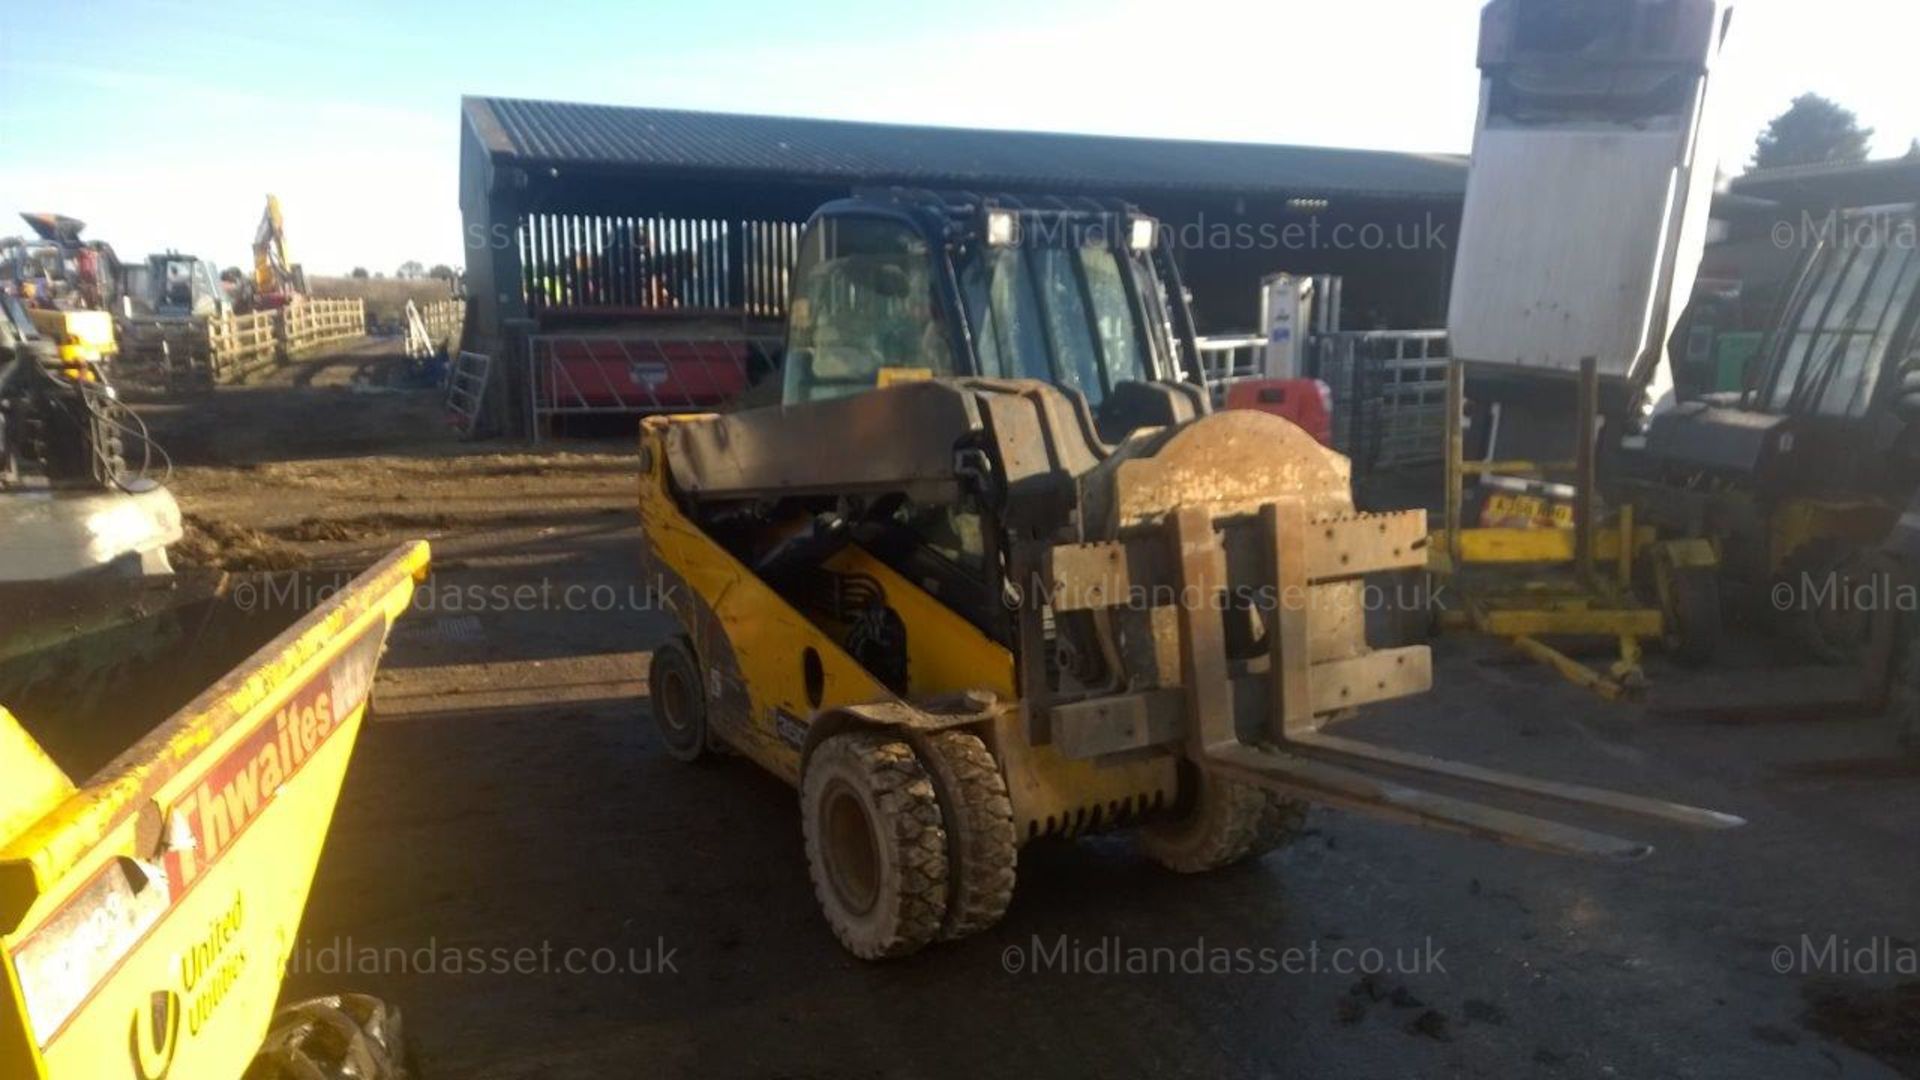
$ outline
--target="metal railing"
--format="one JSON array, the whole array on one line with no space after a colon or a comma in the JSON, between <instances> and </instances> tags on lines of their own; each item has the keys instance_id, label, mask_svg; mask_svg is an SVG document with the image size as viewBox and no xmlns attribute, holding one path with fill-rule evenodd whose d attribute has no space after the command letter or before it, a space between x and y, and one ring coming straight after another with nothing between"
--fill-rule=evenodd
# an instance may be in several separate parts
<instances>
[{"instance_id":1,"label":"metal railing","mask_svg":"<svg viewBox=\"0 0 1920 1080\"><path fill-rule=\"evenodd\" d=\"M522 274L521 289L529 310L536 314L553 310L618 309L637 311L731 311L753 316L779 317L786 309L789 270L797 254L801 223L787 221L531 213L519 222L515 235Z\"/></svg>"},{"instance_id":2,"label":"metal railing","mask_svg":"<svg viewBox=\"0 0 1920 1080\"><path fill-rule=\"evenodd\" d=\"M1236 381L1263 377L1267 339L1259 335L1221 335L1198 338L1197 345L1202 377L1216 407L1224 404L1227 388Z\"/></svg>"},{"instance_id":3,"label":"metal railing","mask_svg":"<svg viewBox=\"0 0 1920 1080\"><path fill-rule=\"evenodd\" d=\"M746 337L714 339L634 338L615 335L537 334L527 337L529 408L533 440L538 441L548 434L554 418L566 416L610 416L709 411L728 404L757 379L769 376L774 368L772 357L780 342L774 339Z\"/></svg>"},{"instance_id":4,"label":"metal railing","mask_svg":"<svg viewBox=\"0 0 1920 1080\"><path fill-rule=\"evenodd\" d=\"M1348 455L1361 470L1394 468L1440 461L1444 450L1446 369L1450 354L1444 330L1314 332L1307 340L1307 376L1326 382L1334 398L1333 435L1335 448ZM1202 375L1216 408L1224 404L1228 388L1236 382L1266 377L1265 339L1257 335L1217 335L1198 339Z\"/></svg>"},{"instance_id":5,"label":"metal railing","mask_svg":"<svg viewBox=\"0 0 1920 1080\"><path fill-rule=\"evenodd\" d=\"M1314 334L1309 345L1313 372L1331 387L1335 402L1334 437L1336 447L1349 456L1360 470L1387 469L1438 462L1444 454L1446 379L1450 353L1448 337L1444 330L1414 330L1406 331L1352 331Z\"/></svg>"},{"instance_id":6,"label":"metal railing","mask_svg":"<svg viewBox=\"0 0 1920 1080\"><path fill-rule=\"evenodd\" d=\"M408 300L403 313L403 352L409 360L420 360L438 353L439 348L433 340L419 308L412 300Z\"/></svg>"},{"instance_id":7,"label":"metal railing","mask_svg":"<svg viewBox=\"0 0 1920 1080\"><path fill-rule=\"evenodd\" d=\"M443 404L447 411L449 423L465 438L472 438L476 432L484 405L491 364L489 355L461 351L449 369Z\"/></svg>"}]
</instances>

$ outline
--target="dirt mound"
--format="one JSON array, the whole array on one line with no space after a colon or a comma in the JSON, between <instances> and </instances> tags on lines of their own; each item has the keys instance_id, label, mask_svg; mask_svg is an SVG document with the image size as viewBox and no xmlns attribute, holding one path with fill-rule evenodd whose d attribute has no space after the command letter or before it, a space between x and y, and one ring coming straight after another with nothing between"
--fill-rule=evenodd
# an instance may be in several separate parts
<instances>
[{"instance_id":1,"label":"dirt mound","mask_svg":"<svg viewBox=\"0 0 1920 1080\"><path fill-rule=\"evenodd\" d=\"M379 513L348 518L308 517L293 525L273 528L268 531L280 539L298 542L340 542L360 540L404 530L442 530L454 527L456 519L446 514L407 514Z\"/></svg>"},{"instance_id":2,"label":"dirt mound","mask_svg":"<svg viewBox=\"0 0 1920 1080\"><path fill-rule=\"evenodd\" d=\"M361 539L377 533L378 529L364 524L319 517L308 517L293 525L277 527L271 530L274 535L287 540L303 542L347 541Z\"/></svg>"},{"instance_id":3,"label":"dirt mound","mask_svg":"<svg viewBox=\"0 0 1920 1080\"><path fill-rule=\"evenodd\" d=\"M307 555L258 530L224 521L187 513L183 518L183 537L169 549L170 557L180 564L238 571L283 570L305 567L310 561Z\"/></svg>"},{"instance_id":4,"label":"dirt mound","mask_svg":"<svg viewBox=\"0 0 1920 1080\"><path fill-rule=\"evenodd\" d=\"M1814 1031L1880 1059L1906 1077L1920 1077L1920 981L1911 981L1888 987L1869 987L1856 984L1825 982L1809 986L1804 993L1809 1006L1802 1022Z\"/></svg>"}]
</instances>

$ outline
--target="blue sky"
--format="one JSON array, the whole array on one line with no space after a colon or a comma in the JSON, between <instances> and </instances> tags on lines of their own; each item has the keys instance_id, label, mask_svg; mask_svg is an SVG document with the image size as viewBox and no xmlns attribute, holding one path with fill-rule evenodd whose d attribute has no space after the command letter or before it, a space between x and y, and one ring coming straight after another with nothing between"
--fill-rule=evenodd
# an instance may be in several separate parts
<instances>
[{"instance_id":1,"label":"blue sky","mask_svg":"<svg viewBox=\"0 0 1920 1080\"><path fill-rule=\"evenodd\" d=\"M460 232L455 186L459 95L471 93L859 119L1459 152L1470 142L1476 87L1473 59L1479 0L1268 0L1264 3L996 0L962 4L723 2L664 4L535 0L415 4L332 0L315 6L173 0L65 0L40 16L0 27L0 235L18 210L58 210L81 218L126 256L172 247L241 265L267 191L282 197L294 256L322 274L361 265L390 272L405 259L457 262ZM1906 85L1911 46L1920 39L1920 6L1904 0L1744 0L1737 14L1717 142L1728 165L1744 165L1755 131L1796 93L1809 88L1839 99L1877 129L1876 153L1898 154L1920 130L1920 98Z\"/></svg>"}]
</instances>

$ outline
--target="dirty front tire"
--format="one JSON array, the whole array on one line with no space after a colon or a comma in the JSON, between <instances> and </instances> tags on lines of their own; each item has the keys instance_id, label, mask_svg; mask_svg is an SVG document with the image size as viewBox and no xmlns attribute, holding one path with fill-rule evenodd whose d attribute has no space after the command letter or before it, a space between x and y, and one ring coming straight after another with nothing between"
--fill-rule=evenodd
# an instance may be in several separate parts
<instances>
[{"instance_id":1,"label":"dirty front tire","mask_svg":"<svg viewBox=\"0 0 1920 1080\"><path fill-rule=\"evenodd\" d=\"M1139 829L1140 845L1147 855L1162 866L1177 873L1203 873L1261 856L1293 840L1304 823L1305 804L1243 783L1217 778L1183 765L1183 774L1192 780L1194 794L1184 814L1176 819L1151 823Z\"/></svg>"},{"instance_id":2,"label":"dirty front tire","mask_svg":"<svg viewBox=\"0 0 1920 1080\"><path fill-rule=\"evenodd\" d=\"M949 896L940 937L951 941L989 928L1003 918L1012 898L1016 880L1016 834L1011 802L1005 780L996 760L981 739L967 731L942 731L927 738L925 762L939 797L948 837Z\"/></svg>"},{"instance_id":3,"label":"dirty front tire","mask_svg":"<svg viewBox=\"0 0 1920 1080\"><path fill-rule=\"evenodd\" d=\"M877 732L852 732L827 738L810 754L801 786L802 820L807 859L816 897L831 928L848 951L863 959L898 957L914 952L939 936L949 901L948 839L938 798L928 773L908 742Z\"/></svg>"},{"instance_id":4,"label":"dirty front tire","mask_svg":"<svg viewBox=\"0 0 1920 1080\"><path fill-rule=\"evenodd\" d=\"M651 714L662 743L669 755L682 762L695 762L707 753L708 745L704 683L690 645L684 637L676 637L654 650L650 663L648 689Z\"/></svg>"},{"instance_id":5,"label":"dirty front tire","mask_svg":"<svg viewBox=\"0 0 1920 1080\"><path fill-rule=\"evenodd\" d=\"M1713 660L1720 646L1722 631L1721 603L1718 572L1712 567L1688 566L1665 569L1669 610L1664 613L1667 629L1663 636L1666 649L1676 662L1689 667L1704 666Z\"/></svg>"},{"instance_id":6,"label":"dirty front tire","mask_svg":"<svg viewBox=\"0 0 1920 1080\"><path fill-rule=\"evenodd\" d=\"M265 1041L244 1075L244 1080L408 1080L415 1071L409 1066L399 1011L376 998L359 994L341 994L312 999L285 1007L276 1013Z\"/></svg>"},{"instance_id":7,"label":"dirty front tire","mask_svg":"<svg viewBox=\"0 0 1920 1080\"><path fill-rule=\"evenodd\" d=\"M1252 845L1245 858L1257 858L1292 843L1305 829L1309 804L1303 800L1283 796L1273 792L1265 792L1266 804Z\"/></svg>"}]
</instances>

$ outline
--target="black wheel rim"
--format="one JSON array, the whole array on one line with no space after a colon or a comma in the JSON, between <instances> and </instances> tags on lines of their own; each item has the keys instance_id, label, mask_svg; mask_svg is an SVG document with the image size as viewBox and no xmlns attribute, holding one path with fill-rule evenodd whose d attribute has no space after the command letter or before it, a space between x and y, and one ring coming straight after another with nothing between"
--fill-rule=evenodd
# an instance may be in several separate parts
<instances>
[{"instance_id":1,"label":"black wheel rim","mask_svg":"<svg viewBox=\"0 0 1920 1080\"><path fill-rule=\"evenodd\" d=\"M652 689L655 707L659 715L663 732L676 745L684 745L698 734L693 715L695 704L693 685L678 665L664 665L659 674L658 683Z\"/></svg>"}]
</instances>

